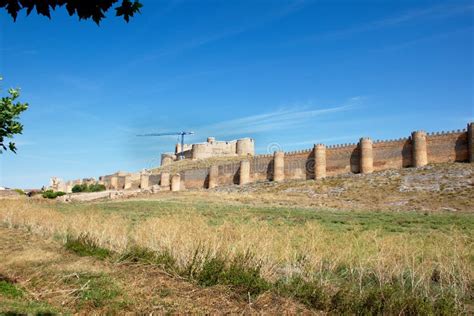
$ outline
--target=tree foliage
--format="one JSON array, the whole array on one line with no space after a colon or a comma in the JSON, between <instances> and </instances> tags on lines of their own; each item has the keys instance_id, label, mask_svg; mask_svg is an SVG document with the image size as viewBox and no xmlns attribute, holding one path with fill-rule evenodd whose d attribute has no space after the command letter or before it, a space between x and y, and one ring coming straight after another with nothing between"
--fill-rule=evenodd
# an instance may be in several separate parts
<instances>
[{"instance_id":1,"label":"tree foliage","mask_svg":"<svg viewBox=\"0 0 474 316\"><path fill-rule=\"evenodd\" d=\"M96 192L105 191L106 189L105 185L101 184L90 184L90 185L83 183L85 184L77 184L72 188L72 192L74 193L87 192Z\"/></svg>"},{"instance_id":2,"label":"tree foliage","mask_svg":"<svg viewBox=\"0 0 474 316\"><path fill-rule=\"evenodd\" d=\"M16 134L21 134L23 130L23 125L18 121L20 114L28 108L28 103L14 102L20 95L19 89L9 88L7 96L1 98L0 103L0 153L9 150L16 153L16 147L14 142L9 142L7 145L5 139L11 139ZM1 76L0 80L2 80Z\"/></svg>"},{"instance_id":3,"label":"tree foliage","mask_svg":"<svg viewBox=\"0 0 474 316\"><path fill-rule=\"evenodd\" d=\"M92 20L99 24L101 20L105 18L105 13L115 4L120 0L0 0L0 8L5 8L5 9L15 22L19 11L25 9L28 16L35 8L37 14L46 16L51 19L51 10L55 10L58 7L66 6L65 7L70 16L77 15L79 20L92 18ZM122 0L120 5L115 6L116 16L121 16L128 22L131 16L132 18L135 13L140 13L140 9L142 5L139 0Z\"/></svg>"}]
</instances>

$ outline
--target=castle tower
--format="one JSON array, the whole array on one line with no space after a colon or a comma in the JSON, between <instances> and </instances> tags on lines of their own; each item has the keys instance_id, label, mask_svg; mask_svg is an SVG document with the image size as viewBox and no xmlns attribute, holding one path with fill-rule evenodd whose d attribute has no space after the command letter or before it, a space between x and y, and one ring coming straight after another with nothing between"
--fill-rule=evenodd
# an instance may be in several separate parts
<instances>
[{"instance_id":1,"label":"castle tower","mask_svg":"<svg viewBox=\"0 0 474 316\"><path fill-rule=\"evenodd\" d=\"M239 156L244 156L251 155L253 156L255 152L254 147L254 140L250 138L245 138L237 140L236 145L236 154Z\"/></svg>"},{"instance_id":2,"label":"castle tower","mask_svg":"<svg viewBox=\"0 0 474 316\"><path fill-rule=\"evenodd\" d=\"M118 177L116 176L111 176L110 179L110 188L114 190L118 190Z\"/></svg>"},{"instance_id":3,"label":"castle tower","mask_svg":"<svg viewBox=\"0 0 474 316\"><path fill-rule=\"evenodd\" d=\"M274 153L273 166L273 181L279 182L284 180L285 175L284 174L284 152L280 151L275 151Z\"/></svg>"},{"instance_id":4,"label":"castle tower","mask_svg":"<svg viewBox=\"0 0 474 316\"><path fill-rule=\"evenodd\" d=\"M250 182L250 163L248 160L244 160L240 162L240 167L239 180L239 184L242 185L246 184Z\"/></svg>"},{"instance_id":5,"label":"castle tower","mask_svg":"<svg viewBox=\"0 0 474 316\"><path fill-rule=\"evenodd\" d=\"M174 161L173 157L169 154L162 154L161 157L161 166L165 166L173 162Z\"/></svg>"},{"instance_id":6,"label":"castle tower","mask_svg":"<svg viewBox=\"0 0 474 316\"><path fill-rule=\"evenodd\" d=\"M468 141L469 163L474 163L474 122L470 122L472 123L468 123L467 129Z\"/></svg>"},{"instance_id":7,"label":"castle tower","mask_svg":"<svg viewBox=\"0 0 474 316\"><path fill-rule=\"evenodd\" d=\"M315 163L314 172L315 179L321 179L326 177L326 146L322 144L318 144L314 146Z\"/></svg>"},{"instance_id":8,"label":"castle tower","mask_svg":"<svg viewBox=\"0 0 474 316\"><path fill-rule=\"evenodd\" d=\"M68 193L72 193L72 189L73 185L71 181L68 181L66 184L66 191L64 192Z\"/></svg>"},{"instance_id":9,"label":"castle tower","mask_svg":"<svg viewBox=\"0 0 474 316\"><path fill-rule=\"evenodd\" d=\"M413 161L412 165L415 167L419 167L427 165L428 161L427 154L427 147L426 132L422 131L414 131L416 132L412 132L412 153Z\"/></svg>"},{"instance_id":10,"label":"castle tower","mask_svg":"<svg viewBox=\"0 0 474 316\"><path fill-rule=\"evenodd\" d=\"M126 175L125 177L124 184L124 189L131 189L132 187L132 180L130 175Z\"/></svg>"},{"instance_id":11,"label":"castle tower","mask_svg":"<svg viewBox=\"0 0 474 316\"><path fill-rule=\"evenodd\" d=\"M212 165L209 170L209 177L208 188L211 189L217 187L218 183L218 166L216 165Z\"/></svg>"},{"instance_id":12,"label":"castle tower","mask_svg":"<svg viewBox=\"0 0 474 316\"><path fill-rule=\"evenodd\" d=\"M208 148L208 143L204 143L200 144L193 144L192 147L192 158L193 160L207 158L211 156L212 155L212 151L209 151Z\"/></svg>"},{"instance_id":13,"label":"castle tower","mask_svg":"<svg viewBox=\"0 0 474 316\"><path fill-rule=\"evenodd\" d=\"M181 182L181 178L180 174L174 174L171 178L171 191L175 192L180 191Z\"/></svg>"},{"instance_id":14,"label":"castle tower","mask_svg":"<svg viewBox=\"0 0 474 316\"><path fill-rule=\"evenodd\" d=\"M161 175L160 186L162 190L170 190L170 174L167 172L162 172Z\"/></svg>"},{"instance_id":15,"label":"castle tower","mask_svg":"<svg viewBox=\"0 0 474 316\"><path fill-rule=\"evenodd\" d=\"M145 172L142 172L140 175L140 187L143 191L144 190L149 188L149 174Z\"/></svg>"},{"instance_id":16,"label":"castle tower","mask_svg":"<svg viewBox=\"0 0 474 316\"><path fill-rule=\"evenodd\" d=\"M373 147L372 140L369 138L361 138L359 143L360 153L360 172L363 174L372 173L373 171Z\"/></svg>"}]
</instances>

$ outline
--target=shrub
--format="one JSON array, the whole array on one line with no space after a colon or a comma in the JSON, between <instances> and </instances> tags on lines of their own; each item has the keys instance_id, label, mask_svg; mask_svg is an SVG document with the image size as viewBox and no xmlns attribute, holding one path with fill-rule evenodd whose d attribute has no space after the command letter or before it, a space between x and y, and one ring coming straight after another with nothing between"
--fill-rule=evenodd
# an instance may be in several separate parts
<instances>
[{"instance_id":1,"label":"shrub","mask_svg":"<svg viewBox=\"0 0 474 316\"><path fill-rule=\"evenodd\" d=\"M105 185L101 184L91 184L89 187L89 191L92 192L96 192L105 191L106 189Z\"/></svg>"},{"instance_id":2,"label":"shrub","mask_svg":"<svg viewBox=\"0 0 474 316\"><path fill-rule=\"evenodd\" d=\"M52 190L47 190L42 193L43 198L55 199L56 198L59 196L62 196L66 194L65 192L60 191L56 191L56 192Z\"/></svg>"},{"instance_id":3,"label":"shrub","mask_svg":"<svg viewBox=\"0 0 474 316\"><path fill-rule=\"evenodd\" d=\"M219 283L219 279L222 275L226 267L224 259L216 258L211 258L213 259L206 260L203 265L201 270L196 277L198 283L202 286L211 286L215 285Z\"/></svg>"},{"instance_id":4,"label":"shrub","mask_svg":"<svg viewBox=\"0 0 474 316\"><path fill-rule=\"evenodd\" d=\"M72 188L72 192L74 193L87 192L96 192L105 191L106 189L105 185L101 184L89 184L91 185L85 184L77 184Z\"/></svg>"},{"instance_id":5,"label":"shrub","mask_svg":"<svg viewBox=\"0 0 474 316\"><path fill-rule=\"evenodd\" d=\"M87 184L77 184L73 186L72 191L74 193L87 192L88 188Z\"/></svg>"},{"instance_id":6,"label":"shrub","mask_svg":"<svg viewBox=\"0 0 474 316\"><path fill-rule=\"evenodd\" d=\"M298 276L294 276L288 280L280 280L276 282L275 286L275 290L278 294L283 296L292 297L297 300L313 308L320 310L325 310L329 303L329 299L327 294L325 293L324 288L315 281L307 281L302 278Z\"/></svg>"},{"instance_id":7,"label":"shrub","mask_svg":"<svg viewBox=\"0 0 474 316\"><path fill-rule=\"evenodd\" d=\"M226 264L225 259L219 258L212 258L205 261L202 268L195 277L198 283L202 286L211 286L217 284L223 284L232 286L237 292L254 296L270 289L271 284L262 277L260 271L260 265L252 263L253 259L253 255L249 253L237 256L230 262Z\"/></svg>"}]
</instances>

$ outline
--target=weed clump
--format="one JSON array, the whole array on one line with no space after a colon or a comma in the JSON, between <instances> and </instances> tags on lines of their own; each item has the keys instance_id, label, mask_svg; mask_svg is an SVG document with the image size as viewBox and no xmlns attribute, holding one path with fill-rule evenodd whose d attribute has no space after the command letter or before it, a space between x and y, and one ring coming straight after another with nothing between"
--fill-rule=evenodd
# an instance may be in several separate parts
<instances>
[{"instance_id":1,"label":"weed clump","mask_svg":"<svg viewBox=\"0 0 474 316\"><path fill-rule=\"evenodd\" d=\"M254 256L248 251L246 254L238 255L228 262L222 258L216 257L205 260L202 266L195 275L195 279L200 286L210 286L218 284L222 284L232 286L237 292L254 296L270 289L271 284L261 276L261 267L257 264L253 263Z\"/></svg>"},{"instance_id":2,"label":"weed clump","mask_svg":"<svg viewBox=\"0 0 474 316\"><path fill-rule=\"evenodd\" d=\"M65 248L81 256L92 256L100 259L104 259L111 256L112 252L109 250L98 246L97 242L88 234L81 234L77 237L69 236L71 235L66 236Z\"/></svg>"},{"instance_id":3,"label":"weed clump","mask_svg":"<svg viewBox=\"0 0 474 316\"><path fill-rule=\"evenodd\" d=\"M176 261L172 255L168 251L158 252L142 247L137 246L135 245L126 250L121 256L120 254L119 261L125 261L137 263L138 262L157 265L161 267L170 272L175 272L177 269Z\"/></svg>"}]
</instances>

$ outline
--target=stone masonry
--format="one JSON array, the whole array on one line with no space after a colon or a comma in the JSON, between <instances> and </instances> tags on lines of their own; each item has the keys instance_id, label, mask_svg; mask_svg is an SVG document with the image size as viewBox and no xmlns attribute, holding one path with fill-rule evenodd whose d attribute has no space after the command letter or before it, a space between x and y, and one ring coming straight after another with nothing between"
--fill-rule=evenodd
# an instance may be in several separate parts
<instances>
[{"instance_id":1,"label":"stone masonry","mask_svg":"<svg viewBox=\"0 0 474 316\"><path fill-rule=\"evenodd\" d=\"M421 167L432 163L455 162L474 162L474 123L468 123L467 129L448 132L427 133L423 131L414 131L409 137L392 140L374 141L366 136L357 143L327 146L319 144L310 149L291 152L279 152L263 155L254 155L254 141L248 138L232 142L216 142L213 138L209 138L207 143L188 145L185 149L191 150L189 158L202 159L221 155L238 156L243 159L201 168L191 168L172 173L165 171L156 173L147 171L133 173L119 172L101 177L96 181L92 178L64 182L57 178L52 178L50 188L67 192L76 184L97 182L103 184L110 190L146 190L155 186L161 191L178 191L186 189L210 189L220 186L237 184L242 185L258 181L283 181L293 179L307 180L312 179L318 180L327 177L345 173L358 173L365 174L388 169L397 169L409 167Z\"/></svg>"},{"instance_id":2,"label":"stone masonry","mask_svg":"<svg viewBox=\"0 0 474 316\"><path fill-rule=\"evenodd\" d=\"M216 141L214 137L208 137L206 142L202 143L188 144L184 144L183 148L181 148L181 144L176 144L174 153L164 153L161 157L161 166L167 165L179 159L181 152L183 152L185 159L202 159L214 157L245 156L253 156L255 153L254 144L254 140L250 138L245 138L229 141Z\"/></svg>"}]
</instances>

